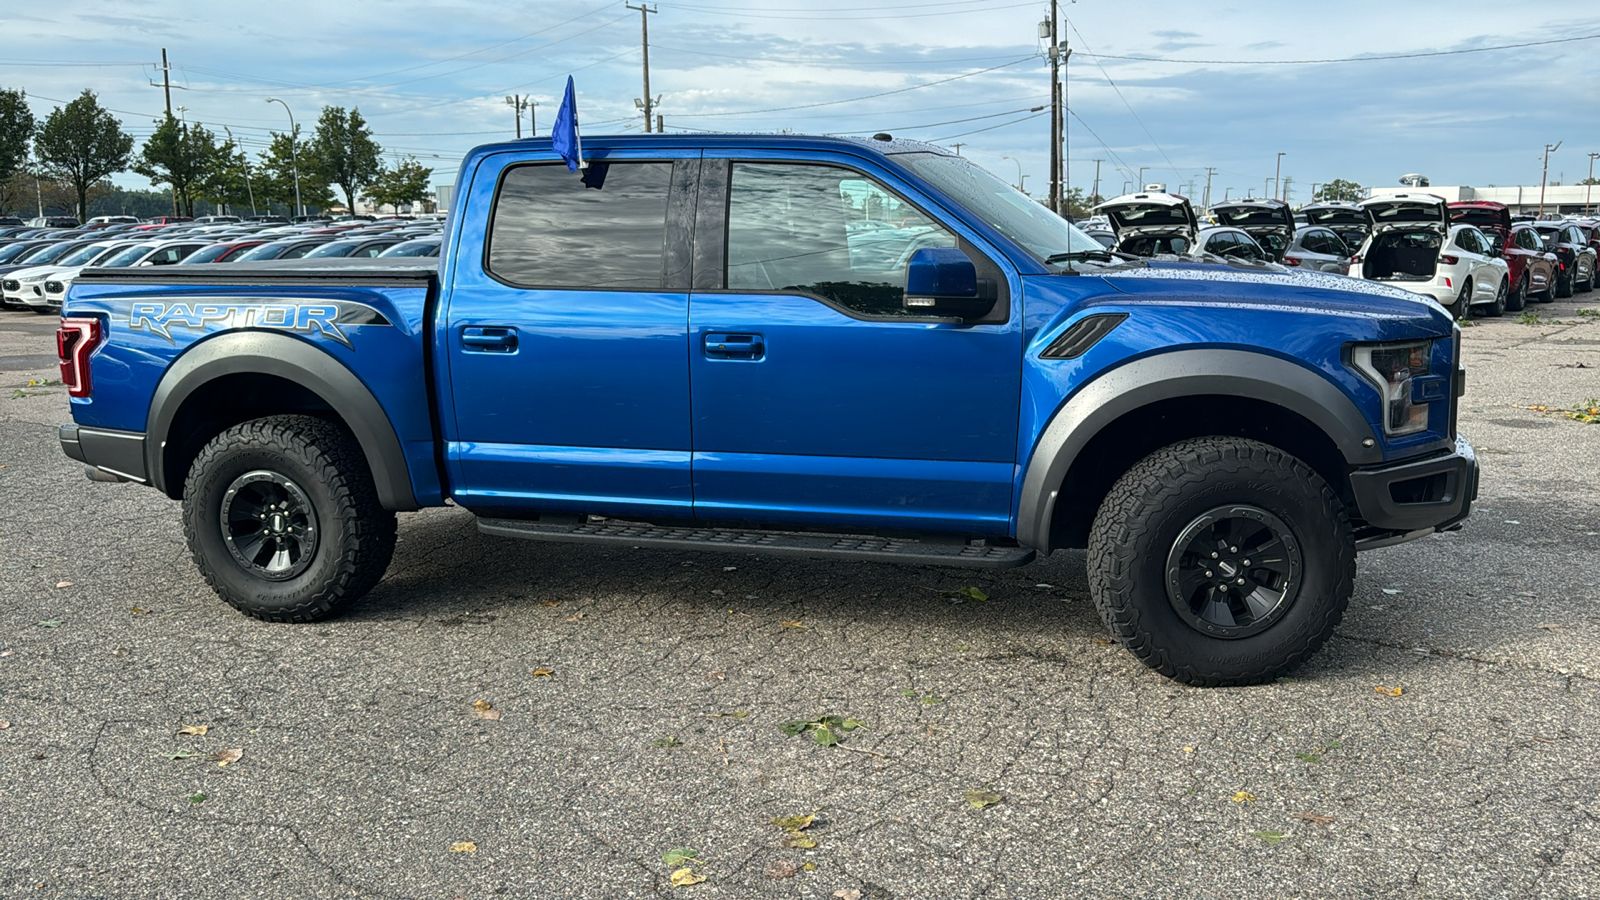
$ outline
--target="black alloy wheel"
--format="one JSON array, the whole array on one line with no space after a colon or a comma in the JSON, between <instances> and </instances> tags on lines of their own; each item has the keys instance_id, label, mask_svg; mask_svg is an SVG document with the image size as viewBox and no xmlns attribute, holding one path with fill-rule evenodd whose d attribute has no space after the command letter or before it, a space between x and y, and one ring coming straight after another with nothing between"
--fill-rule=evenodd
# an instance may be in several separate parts
<instances>
[{"instance_id":1,"label":"black alloy wheel","mask_svg":"<svg viewBox=\"0 0 1600 900\"><path fill-rule=\"evenodd\" d=\"M1495 318L1502 317L1509 306L1508 299L1508 289L1507 280L1503 279L1497 290L1495 298L1485 310L1486 316Z\"/></svg>"},{"instance_id":2,"label":"black alloy wheel","mask_svg":"<svg viewBox=\"0 0 1600 900\"><path fill-rule=\"evenodd\" d=\"M317 517L314 507L302 488L283 474L266 470L253 470L238 476L226 489L219 511L219 523L224 542L235 560L258 577L273 581L287 580L303 572L315 557L318 541Z\"/></svg>"},{"instance_id":3,"label":"black alloy wheel","mask_svg":"<svg viewBox=\"0 0 1600 900\"><path fill-rule=\"evenodd\" d=\"M1207 510L1188 524L1175 539L1166 561L1167 598L1180 618L1192 628L1209 636L1232 640L1253 636L1272 626L1292 606L1300 590L1303 559L1298 541L1282 520L1266 510L1246 505L1231 505Z\"/></svg>"}]
</instances>

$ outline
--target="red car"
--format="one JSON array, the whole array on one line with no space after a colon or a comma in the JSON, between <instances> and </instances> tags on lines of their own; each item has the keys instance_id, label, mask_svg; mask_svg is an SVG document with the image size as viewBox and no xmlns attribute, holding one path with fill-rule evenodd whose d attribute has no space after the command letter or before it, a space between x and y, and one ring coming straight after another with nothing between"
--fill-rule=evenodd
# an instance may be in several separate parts
<instances>
[{"instance_id":1,"label":"red car","mask_svg":"<svg viewBox=\"0 0 1600 900\"><path fill-rule=\"evenodd\" d=\"M1531 298L1540 303L1553 300L1558 264L1556 255L1545 250L1545 242L1529 222L1513 224L1508 207L1499 203L1484 201L1461 201L1448 204L1452 222L1473 224L1491 239L1494 254L1502 257L1509 266L1508 282L1511 286L1506 298L1506 310L1520 311Z\"/></svg>"}]
</instances>

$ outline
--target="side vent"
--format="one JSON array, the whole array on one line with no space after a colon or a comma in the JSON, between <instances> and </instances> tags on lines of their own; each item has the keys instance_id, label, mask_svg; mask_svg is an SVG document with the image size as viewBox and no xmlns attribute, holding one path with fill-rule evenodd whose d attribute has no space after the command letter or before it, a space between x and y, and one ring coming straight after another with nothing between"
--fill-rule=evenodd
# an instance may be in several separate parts
<instances>
[{"instance_id":1,"label":"side vent","mask_svg":"<svg viewBox=\"0 0 1600 900\"><path fill-rule=\"evenodd\" d=\"M1075 359L1084 354L1129 316L1125 313L1089 315L1075 323L1042 352L1041 358L1054 359Z\"/></svg>"}]
</instances>

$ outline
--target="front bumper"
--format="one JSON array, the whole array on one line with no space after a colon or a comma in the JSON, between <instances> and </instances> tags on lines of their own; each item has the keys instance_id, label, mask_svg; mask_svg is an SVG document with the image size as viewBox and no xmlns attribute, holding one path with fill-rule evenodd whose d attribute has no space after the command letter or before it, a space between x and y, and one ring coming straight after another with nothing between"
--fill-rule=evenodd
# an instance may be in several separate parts
<instances>
[{"instance_id":1,"label":"front bumper","mask_svg":"<svg viewBox=\"0 0 1600 900\"><path fill-rule=\"evenodd\" d=\"M1358 546L1362 549L1384 546L1454 527L1467 517L1478 490L1479 467L1473 448L1465 437L1457 436L1454 451L1446 454L1353 472L1349 477L1359 516L1369 526Z\"/></svg>"},{"instance_id":2,"label":"front bumper","mask_svg":"<svg viewBox=\"0 0 1600 900\"><path fill-rule=\"evenodd\" d=\"M73 424L64 424L59 427L59 440L64 453L73 459L85 464L92 479L131 481L148 484L148 476L145 458L145 437L143 433L83 427ZM115 476L109 479L96 474Z\"/></svg>"}]
</instances>

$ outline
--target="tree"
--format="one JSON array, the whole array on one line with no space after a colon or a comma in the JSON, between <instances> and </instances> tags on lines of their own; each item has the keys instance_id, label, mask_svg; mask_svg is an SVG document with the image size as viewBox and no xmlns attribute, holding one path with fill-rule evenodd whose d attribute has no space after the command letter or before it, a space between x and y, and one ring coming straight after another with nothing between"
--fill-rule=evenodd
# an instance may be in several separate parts
<instances>
[{"instance_id":1,"label":"tree","mask_svg":"<svg viewBox=\"0 0 1600 900\"><path fill-rule=\"evenodd\" d=\"M385 169L375 177L364 198L379 208L385 205L392 205L398 214L401 205L425 200L429 192L429 182L433 169L420 165L414 157L408 157L391 169Z\"/></svg>"},{"instance_id":2,"label":"tree","mask_svg":"<svg viewBox=\"0 0 1600 900\"><path fill-rule=\"evenodd\" d=\"M370 130L356 107L347 112L343 107L324 106L309 148L310 166L328 185L336 185L343 191L349 210L354 212L356 195L382 171L379 156L381 149L372 139Z\"/></svg>"},{"instance_id":3,"label":"tree","mask_svg":"<svg viewBox=\"0 0 1600 900\"><path fill-rule=\"evenodd\" d=\"M1366 189L1357 183L1340 179L1335 179L1320 188L1313 196L1313 200L1319 202L1342 201L1352 201L1360 199L1364 196Z\"/></svg>"},{"instance_id":4,"label":"tree","mask_svg":"<svg viewBox=\"0 0 1600 900\"><path fill-rule=\"evenodd\" d=\"M1586 178L1576 183L1579 185L1600 185L1600 178L1590 177L1586 177Z\"/></svg>"},{"instance_id":5,"label":"tree","mask_svg":"<svg viewBox=\"0 0 1600 900\"><path fill-rule=\"evenodd\" d=\"M24 212L31 216L35 210L36 194L36 184L33 175L25 169L19 169L10 176L0 181L0 215L12 215Z\"/></svg>"},{"instance_id":6,"label":"tree","mask_svg":"<svg viewBox=\"0 0 1600 900\"><path fill-rule=\"evenodd\" d=\"M158 122L156 130L146 142L139 156L132 164L132 170L150 178L152 185L168 185L181 205L184 215L193 216L197 189L213 176L221 157L214 134L199 124L181 124L170 115Z\"/></svg>"},{"instance_id":7,"label":"tree","mask_svg":"<svg viewBox=\"0 0 1600 900\"><path fill-rule=\"evenodd\" d=\"M292 134L271 132L269 147L258 155L258 162L252 173L252 182L258 201L264 203L279 203L297 215L300 211L294 208L296 160L298 153L300 198L307 207L321 209L332 204L333 198L326 181L313 169L308 167L308 148L299 138L299 125ZM292 140L297 143L299 150L292 153Z\"/></svg>"},{"instance_id":8,"label":"tree","mask_svg":"<svg viewBox=\"0 0 1600 900\"><path fill-rule=\"evenodd\" d=\"M239 208L250 206L254 212L254 183L248 159L231 138L215 149L212 164L197 184L195 190L196 196L218 207Z\"/></svg>"},{"instance_id":9,"label":"tree","mask_svg":"<svg viewBox=\"0 0 1600 900\"><path fill-rule=\"evenodd\" d=\"M21 90L5 88L0 90L0 183L7 183L24 168L28 159L29 146L35 130L35 120L26 101L26 93Z\"/></svg>"},{"instance_id":10,"label":"tree","mask_svg":"<svg viewBox=\"0 0 1600 900\"><path fill-rule=\"evenodd\" d=\"M120 121L99 105L95 94L86 88L78 98L50 113L35 140L35 153L44 175L72 184L77 200L77 211L81 214L87 210L89 188L106 177L127 170L135 140L122 130Z\"/></svg>"}]
</instances>

